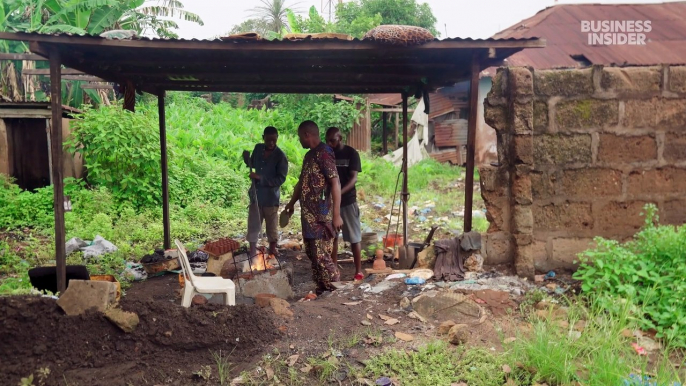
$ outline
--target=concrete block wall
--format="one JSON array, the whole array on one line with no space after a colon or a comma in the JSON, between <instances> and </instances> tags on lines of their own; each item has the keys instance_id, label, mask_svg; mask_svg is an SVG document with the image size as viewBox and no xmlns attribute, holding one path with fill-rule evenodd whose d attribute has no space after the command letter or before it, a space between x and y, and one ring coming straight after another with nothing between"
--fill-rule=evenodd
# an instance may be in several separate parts
<instances>
[{"instance_id":1,"label":"concrete block wall","mask_svg":"<svg viewBox=\"0 0 686 386\"><path fill-rule=\"evenodd\" d=\"M484 243L484 252L491 263L514 262L519 276L532 277L535 271L564 268L573 269L576 254L592 245L595 236L624 240L629 238L643 225L642 208L648 202L659 206L661 223L682 224L686 222L686 66L611 68L596 66L587 69L534 71L526 68L501 68L493 80L493 86L484 103L486 122L496 129L498 145L498 166L480 167L482 191L490 227Z\"/></svg>"}]
</instances>

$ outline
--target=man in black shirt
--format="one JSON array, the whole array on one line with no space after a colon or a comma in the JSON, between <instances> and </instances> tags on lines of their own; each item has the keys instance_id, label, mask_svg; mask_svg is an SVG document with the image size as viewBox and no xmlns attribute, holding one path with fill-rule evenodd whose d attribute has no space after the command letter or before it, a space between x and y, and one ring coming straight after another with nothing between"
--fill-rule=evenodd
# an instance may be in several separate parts
<instances>
[{"instance_id":1,"label":"man in black shirt","mask_svg":"<svg viewBox=\"0 0 686 386\"><path fill-rule=\"evenodd\" d=\"M335 127L332 127L327 130L326 137L326 142L334 151L336 159L336 164L341 186L341 196L340 213L343 220L343 237L345 241L350 243L353 254L356 272L354 280L362 280L364 276L361 271L361 231L360 214L356 199L356 188L357 176L361 169L361 163L359 153L353 148L342 143L342 136L339 129ZM335 240L332 255L332 259L337 263L338 242Z\"/></svg>"},{"instance_id":2,"label":"man in black shirt","mask_svg":"<svg viewBox=\"0 0 686 386\"><path fill-rule=\"evenodd\" d=\"M263 144L257 144L252 152L251 159L252 166L255 170L249 174L254 183L249 193L250 205L248 219L248 232L246 238L250 245L251 258L257 254L257 241L262 228L262 222L265 221L269 245L269 254L277 255L278 229L278 212L280 201L280 187L285 182L288 171L288 161L284 152L277 146L278 132L276 128L269 126L263 132Z\"/></svg>"}]
</instances>

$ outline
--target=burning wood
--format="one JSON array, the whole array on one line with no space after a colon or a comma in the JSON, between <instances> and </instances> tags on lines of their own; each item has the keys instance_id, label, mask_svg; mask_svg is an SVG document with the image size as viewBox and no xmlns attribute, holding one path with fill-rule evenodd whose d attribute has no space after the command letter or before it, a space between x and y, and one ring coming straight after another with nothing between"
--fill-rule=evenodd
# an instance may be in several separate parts
<instances>
[{"instance_id":1,"label":"burning wood","mask_svg":"<svg viewBox=\"0 0 686 386\"><path fill-rule=\"evenodd\" d=\"M258 251L257 255L252 258L249 266L247 270L244 268L243 272L254 271L262 271L271 269L275 269L279 264L274 255L268 254L263 251Z\"/></svg>"}]
</instances>

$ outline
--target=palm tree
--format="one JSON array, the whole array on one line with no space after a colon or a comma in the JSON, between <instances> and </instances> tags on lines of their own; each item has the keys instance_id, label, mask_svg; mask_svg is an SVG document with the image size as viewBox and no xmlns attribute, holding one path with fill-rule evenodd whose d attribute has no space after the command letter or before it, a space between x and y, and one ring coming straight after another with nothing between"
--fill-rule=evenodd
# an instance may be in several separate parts
<instances>
[{"instance_id":1,"label":"palm tree","mask_svg":"<svg viewBox=\"0 0 686 386\"><path fill-rule=\"evenodd\" d=\"M270 30L278 34L284 30L288 24L287 21L287 11L292 8L286 6L286 0L259 0L263 4L252 9L251 17L255 17L266 21L270 27Z\"/></svg>"},{"instance_id":2,"label":"palm tree","mask_svg":"<svg viewBox=\"0 0 686 386\"><path fill-rule=\"evenodd\" d=\"M131 8L124 13L122 17L117 23L117 27L121 29L126 29L135 30L139 36L151 33L159 37L166 38L177 38L178 36L173 30L178 29L178 24L166 18L175 18L203 25L205 25L199 15L183 10L184 6L180 0L155 0L145 2L140 0L143 6Z\"/></svg>"}]
</instances>

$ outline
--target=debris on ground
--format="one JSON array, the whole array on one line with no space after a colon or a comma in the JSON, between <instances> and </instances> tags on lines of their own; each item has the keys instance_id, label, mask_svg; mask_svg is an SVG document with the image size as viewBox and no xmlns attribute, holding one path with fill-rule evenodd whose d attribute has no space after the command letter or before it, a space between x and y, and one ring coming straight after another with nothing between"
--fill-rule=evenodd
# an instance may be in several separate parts
<instances>
[{"instance_id":1,"label":"debris on ground","mask_svg":"<svg viewBox=\"0 0 686 386\"><path fill-rule=\"evenodd\" d=\"M57 305L59 305L66 314L71 316L83 314L88 311L95 311L104 312L108 307L116 302L117 287L115 283L103 281L79 280L70 280L69 285L65 291L57 301Z\"/></svg>"},{"instance_id":2,"label":"debris on ground","mask_svg":"<svg viewBox=\"0 0 686 386\"><path fill-rule=\"evenodd\" d=\"M118 249L115 245L101 236L97 235L89 246L80 249L82 250L85 259L96 257L117 251Z\"/></svg>"},{"instance_id":3,"label":"debris on ground","mask_svg":"<svg viewBox=\"0 0 686 386\"><path fill-rule=\"evenodd\" d=\"M118 308L109 308L105 313L105 318L114 324L118 327L123 331L127 333L132 333L135 329L139 323L139 318L137 314L133 312L127 312L122 310Z\"/></svg>"}]
</instances>

